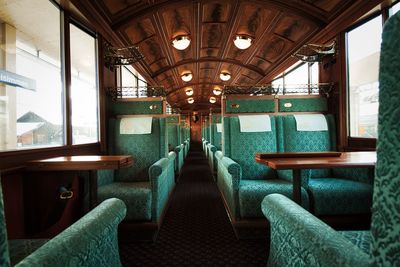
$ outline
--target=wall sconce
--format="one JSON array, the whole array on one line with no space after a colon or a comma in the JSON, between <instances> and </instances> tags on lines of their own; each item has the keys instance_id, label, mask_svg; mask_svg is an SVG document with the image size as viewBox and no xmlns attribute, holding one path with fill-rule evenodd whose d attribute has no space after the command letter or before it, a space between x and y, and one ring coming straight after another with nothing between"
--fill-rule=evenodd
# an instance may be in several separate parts
<instances>
[{"instance_id":1,"label":"wall sconce","mask_svg":"<svg viewBox=\"0 0 400 267\"><path fill-rule=\"evenodd\" d=\"M193 98L189 98L188 97L187 102L190 104L194 103L194 99Z\"/></svg>"},{"instance_id":2,"label":"wall sconce","mask_svg":"<svg viewBox=\"0 0 400 267\"><path fill-rule=\"evenodd\" d=\"M248 36L242 35L236 35L235 40L234 38L234 43L236 47L243 50L249 48L251 46L252 38Z\"/></svg>"},{"instance_id":3,"label":"wall sconce","mask_svg":"<svg viewBox=\"0 0 400 267\"><path fill-rule=\"evenodd\" d=\"M191 39L187 36L178 36L173 39L172 44L173 47L179 50L183 50L187 48L190 44Z\"/></svg>"},{"instance_id":4,"label":"wall sconce","mask_svg":"<svg viewBox=\"0 0 400 267\"><path fill-rule=\"evenodd\" d=\"M183 73L181 76L181 78L184 82L188 82L192 80L193 76L191 72L186 72L187 73Z\"/></svg>"},{"instance_id":5,"label":"wall sconce","mask_svg":"<svg viewBox=\"0 0 400 267\"><path fill-rule=\"evenodd\" d=\"M227 72L221 72L220 74L220 78L222 81L226 81L230 80L231 76L231 74Z\"/></svg>"},{"instance_id":6,"label":"wall sconce","mask_svg":"<svg viewBox=\"0 0 400 267\"><path fill-rule=\"evenodd\" d=\"M216 102L216 98L214 97L210 97L209 100L210 103L215 103Z\"/></svg>"},{"instance_id":7,"label":"wall sconce","mask_svg":"<svg viewBox=\"0 0 400 267\"><path fill-rule=\"evenodd\" d=\"M214 95L218 95L216 96L221 95L222 91L219 87L215 87L213 90Z\"/></svg>"},{"instance_id":8,"label":"wall sconce","mask_svg":"<svg viewBox=\"0 0 400 267\"><path fill-rule=\"evenodd\" d=\"M194 92L192 88L186 88L185 90L185 94L189 96L193 95Z\"/></svg>"}]
</instances>

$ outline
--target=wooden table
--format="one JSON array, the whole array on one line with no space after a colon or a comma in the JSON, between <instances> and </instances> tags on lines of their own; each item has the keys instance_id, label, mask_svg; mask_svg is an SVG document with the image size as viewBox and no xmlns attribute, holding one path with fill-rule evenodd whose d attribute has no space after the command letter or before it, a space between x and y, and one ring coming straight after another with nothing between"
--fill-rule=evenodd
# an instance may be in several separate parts
<instances>
[{"instance_id":1,"label":"wooden table","mask_svg":"<svg viewBox=\"0 0 400 267\"><path fill-rule=\"evenodd\" d=\"M276 170L293 170L293 200L300 205L301 201L301 170L304 169L338 168L374 168L376 161L376 152L289 152L285 153L257 153L255 158L258 163L264 164Z\"/></svg>"},{"instance_id":2,"label":"wooden table","mask_svg":"<svg viewBox=\"0 0 400 267\"><path fill-rule=\"evenodd\" d=\"M92 155L90 156L69 156L49 158L40 160L35 160L27 162L27 169L33 171L89 171L89 200L90 208L96 207L97 201L97 170L104 169L117 169L129 167L133 165L133 160L132 156L119 155L103 156Z\"/></svg>"}]
</instances>

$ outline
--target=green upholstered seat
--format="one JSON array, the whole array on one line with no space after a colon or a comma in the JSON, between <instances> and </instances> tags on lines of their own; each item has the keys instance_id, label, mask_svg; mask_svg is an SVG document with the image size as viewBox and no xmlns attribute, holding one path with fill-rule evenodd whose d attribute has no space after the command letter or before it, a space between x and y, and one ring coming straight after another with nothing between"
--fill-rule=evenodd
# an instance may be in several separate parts
<instances>
[{"instance_id":1,"label":"green upholstered seat","mask_svg":"<svg viewBox=\"0 0 400 267\"><path fill-rule=\"evenodd\" d=\"M137 182L133 183L125 182L114 182L98 188L98 200L102 201L112 195L112 196L123 200L127 207L127 211L126 220L138 220L140 221L151 220L152 197L150 183L148 182Z\"/></svg>"},{"instance_id":2,"label":"green upholstered seat","mask_svg":"<svg viewBox=\"0 0 400 267\"><path fill-rule=\"evenodd\" d=\"M291 197L292 195L292 183L281 179L277 179L276 171L266 166L255 161L255 156L257 152L277 152L278 149L275 117L270 116L271 126L271 131L257 132L240 132L240 122L237 116L223 117L224 123L223 136L224 144L223 148L224 154L219 151L215 152L218 164L217 179L218 186L223 195L231 213L235 219L254 218L263 218L260 207L260 203L266 195L279 192ZM306 208L310 207L307 193L303 188L302 193L303 204Z\"/></svg>"},{"instance_id":3,"label":"green upholstered seat","mask_svg":"<svg viewBox=\"0 0 400 267\"><path fill-rule=\"evenodd\" d=\"M260 204L265 196L274 193L279 193L284 195L288 197L292 197L293 188L291 183L287 181L279 179L270 179L266 180L241 180L239 188L239 196L240 216L243 218L259 218L263 216L260 206ZM309 204L308 195L303 187L302 189L302 204L307 210Z\"/></svg>"},{"instance_id":4,"label":"green upholstered seat","mask_svg":"<svg viewBox=\"0 0 400 267\"><path fill-rule=\"evenodd\" d=\"M309 180L308 187L309 194L314 198L313 205L314 205L313 210L316 215L327 215L325 214L333 215L356 214L366 214L371 212L372 198L372 192L373 190L372 185L366 183L345 179L331 178L325 177L327 178L314 178Z\"/></svg>"},{"instance_id":5,"label":"green upholstered seat","mask_svg":"<svg viewBox=\"0 0 400 267\"><path fill-rule=\"evenodd\" d=\"M286 197L278 194L266 196L262 203L262 211L271 224L271 239L268 266L375 266L379 267L388 266L400 266L400 210L399 206L400 186L400 125L399 121L400 107L400 55L399 51L400 43L400 11L386 22L382 37L379 80L379 108L377 154L372 207L372 222L370 231L350 232L337 232Z\"/></svg>"},{"instance_id":6,"label":"green upholstered seat","mask_svg":"<svg viewBox=\"0 0 400 267\"><path fill-rule=\"evenodd\" d=\"M147 221L158 223L166 205L170 194L174 188L175 180L174 172L176 155L173 151L168 154L167 147L168 133L165 118L152 117L152 128L150 134L120 134L120 125L121 119L111 119L109 125L109 139L110 153L120 155L132 155L134 159L134 163L132 167L111 171L104 170L99 171L98 186L98 200L101 201L105 199L114 197L121 198L127 206L127 215L125 221L134 222L140 222Z\"/></svg>"},{"instance_id":7,"label":"green upholstered seat","mask_svg":"<svg viewBox=\"0 0 400 267\"><path fill-rule=\"evenodd\" d=\"M184 162L185 146L181 138L181 128L179 124L173 123L174 124L171 123L167 124L168 138L168 145L169 151L174 151L177 155L175 163L175 168L176 174L180 172Z\"/></svg>"},{"instance_id":8,"label":"green upholstered seat","mask_svg":"<svg viewBox=\"0 0 400 267\"><path fill-rule=\"evenodd\" d=\"M302 186L306 188L310 196L311 205L313 213L317 215L338 215L361 214L368 214L371 212L372 196L372 188L373 178L370 171L366 168L341 168L339 169L307 169L301 171L302 181ZM304 152L315 151L332 151L336 150L336 131L334 123L334 119L332 115L325 115L328 126L328 131L298 131L296 128L296 120L292 114L287 116L281 116L277 118L278 138L282 150L286 152L296 152L300 151ZM293 176L290 170L278 171L279 178L291 181Z\"/></svg>"},{"instance_id":9,"label":"green upholstered seat","mask_svg":"<svg viewBox=\"0 0 400 267\"><path fill-rule=\"evenodd\" d=\"M122 266L119 255L117 228L119 224L126 215L126 207L123 201L115 198L104 201L72 225L56 236L49 240L42 239L8 240L7 237L6 219L4 215L4 207L2 189L0 186L0 266L5 267L17 265L15 266Z\"/></svg>"}]
</instances>

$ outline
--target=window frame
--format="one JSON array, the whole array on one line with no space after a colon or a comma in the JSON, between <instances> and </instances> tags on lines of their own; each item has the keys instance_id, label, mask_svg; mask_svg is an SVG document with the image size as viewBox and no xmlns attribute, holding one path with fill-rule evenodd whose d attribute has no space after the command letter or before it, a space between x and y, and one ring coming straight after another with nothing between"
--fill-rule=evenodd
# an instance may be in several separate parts
<instances>
[{"instance_id":1,"label":"window frame","mask_svg":"<svg viewBox=\"0 0 400 267\"><path fill-rule=\"evenodd\" d=\"M0 170L2 171L22 165L27 161L39 158L52 157L63 155L80 154L92 154L99 153L104 150L104 144L105 123L101 122L105 114L105 106L100 104L104 102L105 94L101 84L102 66L102 52L100 48L100 41L103 39L94 31L72 15L54 0L49 0L49 2L59 9L60 15L60 48L62 91L62 101L64 132L64 144L60 146L16 149L4 151L0 151ZM96 56L96 77L97 97L98 137L98 141L93 143L77 144L72 144L71 104L70 98L71 76L70 42L69 22L82 30L91 35L95 38Z\"/></svg>"},{"instance_id":2,"label":"window frame","mask_svg":"<svg viewBox=\"0 0 400 267\"><path fill-rule=\"evenodd\" d=\"M382 25L384 25L389 18L389 12L394 5L400 3L400 1L395 1L394 3L368 15L347 28L343 31L344 39L344 59L347 64L343 64L345 79L344 83L345 89L344 91L345 95L345 112L343 115L346 121L345 126L345 134L347 142L344 148L348 151L358 151L362 150L365 151L369 150L372 151L376 150L377 138L358 137L350 136L350 128L349 99L349 72L348 63L347 34L348 32L381 15L382 17Z\"/></svg>"}]
</instances>

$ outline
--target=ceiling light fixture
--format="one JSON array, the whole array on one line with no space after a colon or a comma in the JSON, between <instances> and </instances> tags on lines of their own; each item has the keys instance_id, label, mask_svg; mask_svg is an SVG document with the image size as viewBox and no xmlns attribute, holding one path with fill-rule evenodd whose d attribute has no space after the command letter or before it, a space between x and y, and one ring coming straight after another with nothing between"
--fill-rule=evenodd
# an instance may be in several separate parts
<instances>
[{"instance_id":1,"label":"ceiling light fixture","mask_svg":"<svg viewBox=\"0 0 400 267\"><path fill-rule=\"evenodd\" d=\"M251 46L252 38L248 36L244 35L236 35L235 40L234 38L234 43L236 47L243 50L249 48Z\"/></svg>"},{"instance_id":2,"label":"ceiling light fixture","mask_svg":"<svg viewBox=\"0 0 400 267\"><path fill-rule=\"evenodd\" d=\"M213 90L214 95L218 95L216 96L221 95L222 91L219 87L215 87Z\"/></svg>"},{"instance_id":3,"label":"ceiling light fixture","mask_svg":"<svg viewBox=\"0 0 400 267\"><path fill-rule=\"evenodd\" d=\"M187 36L178 36L174 38L172 42L173 47L179 50L183 50L187 48L190 44L190 38Z\"/></svg>"},{"instance_id":4,"label":"ceiling light fixture","mask_svg":"<svg viewBox=\"0 0 400 267\"><path fill-rule=\"evenodd\" d=\"M193 95L194 92L192 88L186 88L185 91L186 95L190 96Z\"/></svg>"},{"instance_id":5,"label":"ceiling light fixture","mask_svg":"<svg viewBox=\"0 0 400 267\"><path fill-rule=\"evenodd\" d=\"M209 100L210 103L215 103L216 102L216 98L214 97L210 97Z\"/></svg>"},{"instance_id":6,"label":"ceiling light fixture","mask_svg":"<svg viewBox=\"0 0 400 267\"><path fill-rule=\"evenodd\" d=\"M194 99L193 98L189 98L188 97L187 102L190 104L194 103Z\"/></svg>"},{"instance_id":7,"label":"ceiling light fixture","mask_svg":"<svg viewBox=\"0 0 400 267\"><path fill-rule=\"evenodd\" d=\"M191 72L185 72L187 73L183 73L181 76L181 79L186 82L188 82L192 80L193 76Z\"/></svg>"},{"instance_id":8,"label":"ceiling light fixture","mask_svg":"<svg viewBox=\"0 0 400 267\"><path fill-rule=\"evenodd\" d=\"M220 78L222 81L226 81L230 80L231 76L231 74L227 72L221 72L220 74Z\"/></svg>"}]
</instances>

